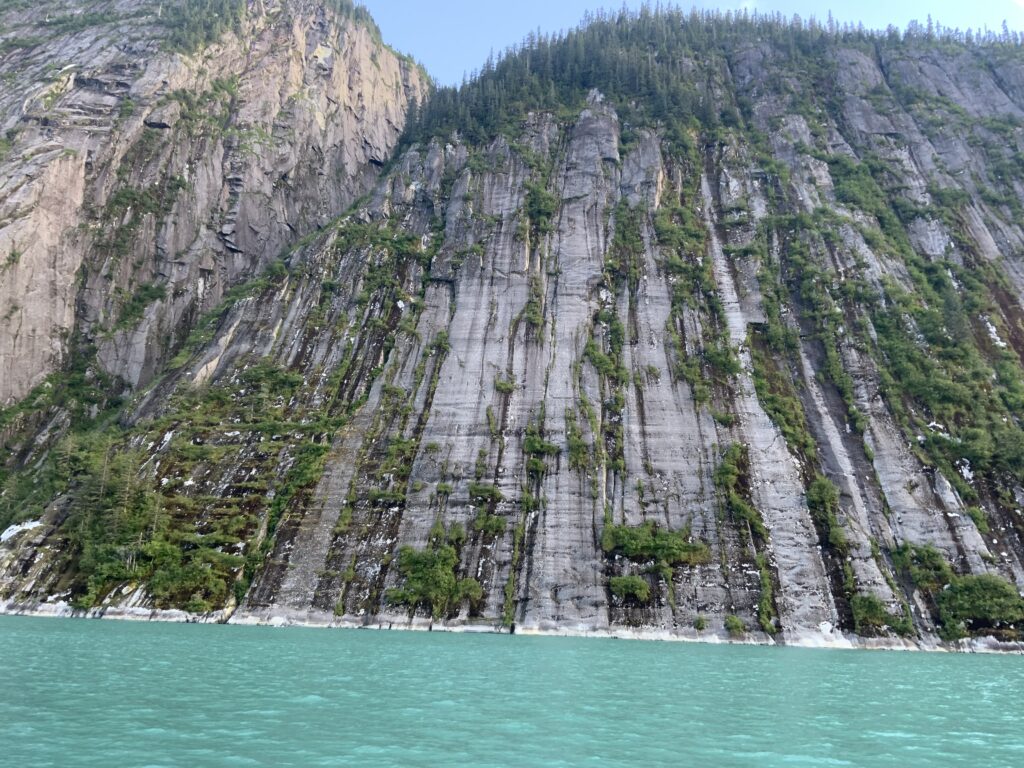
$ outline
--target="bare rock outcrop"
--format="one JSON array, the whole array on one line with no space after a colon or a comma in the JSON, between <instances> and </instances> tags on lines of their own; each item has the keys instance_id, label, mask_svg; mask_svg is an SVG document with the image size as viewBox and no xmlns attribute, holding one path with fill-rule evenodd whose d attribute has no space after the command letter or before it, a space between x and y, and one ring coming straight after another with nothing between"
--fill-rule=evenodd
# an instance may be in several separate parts
<instances>
[{"instance_id":1,"label":"bare rock outcrop","mask_svg":"<svg viewBox=\"0 0 1024 768\"><path fill-rule=\"evenodd\" d=\"M78 344L93 345L104 371L134 388L147 384L189 332L196 318L219 302L226 290L256 275L305 234L324 226L367 189L399 138L410 104L423 101L430 83L418 67L382 44L374 27L311 3L274 0L250 5L239 20L209 44L192 50L168 49L160 4L143 0L73 3L52 0L1 12L6 35L0 71L18 85L0 93L0 297L0 405L17 401L68 360Z\"/></svg>"},{"instance_id":2,"label":"bare rock outcrop","mask_svg":"<svg viewBox=\"0 0 1024 768\"><path fill-rule=\"evenodd\" d=\"M0 600L6 610L180 611L217 620L581 633L842 646L932 647L971 636L1018 642L1024 580L1024 231L1021 227L1024 81L1018 48L994 43L874 36L765 22L769 37L713 20L671 61L623 54L599 88L557 82L572 98L552 107L557 80L511 99L497 69L482 73L480 91L437 96L451 114L423 118L392 159L404 103L424 94L418 72L377 45L370 29L296 4L268 4L214 44L204 60L160 52L140 72L111 79L132 96L91 154L44 145L10 174L38 174L8 194L9 231L27 242L1 289L47 296L11 313L13 345L39 344L37 372L9 391L25 391L60 355L63 327L93 344L103 370L147 390L77 421L65 390L0 414L0 442L11 454L0 500L0 521L13 523L0 547ZM658 44L685 29L651 14L619 27L595 19L602 43L656 29ZM54 79L54 111L82 102L78 76ZM54 129L38 122L14 143ZM655 112L659 99L689 106ZM543 102L510 117L503 108ZM53 229L69 215L83 226ZM73 194L43 194L56 182Z\"/></svg>"}]
</instances>

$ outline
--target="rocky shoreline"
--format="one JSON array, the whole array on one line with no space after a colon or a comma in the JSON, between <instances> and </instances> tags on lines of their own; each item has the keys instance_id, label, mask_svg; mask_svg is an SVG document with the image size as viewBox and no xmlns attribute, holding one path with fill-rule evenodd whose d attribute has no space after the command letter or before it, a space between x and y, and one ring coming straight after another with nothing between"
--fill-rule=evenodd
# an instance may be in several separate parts
<instances>
[{"instance_id":1,"label":"rocky shoreline","mask_svg":"<svg viewBox=\"0 0 1024 768\"><path fill-rule=\"evenodd\" d=\"M556 626L507 628L494 623L437 623L423 617L378 616L370 622L351 616L337 616L319 611L279 613L222 610L204 614L195 614L180 610L166 610L137 606L115 606L85 610L74 609L67 602L61 602L25 604L0 602L0 615L51 618L101 619L123 621L210 624L227 624L239 626L294 627L325 629L353 629L387 631L444 632L458 634L513 634L522 636L611 639L714 644L854 650L920 651L928 652L1024 654L1024 643L1010 643L991 637L972 638L950 643L934 638L924 641L896 638L866 638L834 632L830 634L792 633L781 643L761 633L751 633L742 638L731 637L723 631L669 630L650 628L607 628Z\"/></svg>"}]
</instances>

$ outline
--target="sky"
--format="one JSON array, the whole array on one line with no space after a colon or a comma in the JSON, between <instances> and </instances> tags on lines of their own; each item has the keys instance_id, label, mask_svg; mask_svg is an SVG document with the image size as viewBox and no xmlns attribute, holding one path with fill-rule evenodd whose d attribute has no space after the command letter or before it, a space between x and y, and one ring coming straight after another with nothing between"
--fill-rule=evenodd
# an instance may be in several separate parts
<instances>
[{"instance_id":1,"label":"sky","mask_svg":"<svg viewBox=\"0 0 1024 768\"><path fill-rule=\"evenodd\" d=\"M394 48L417 59L441 85L457 84L468 74L479 68L492 50L497 55L506 48L520 42L532 31L554 32L576 26L587 11L602 8L640 8L641 0L470 0L360 0L369 10L380 27L384 40ZM863 23L868 28L884 29L891 23L902 29L912 18L924 22L930 12L935 21L947 27L1000 30L1004 19L1012 29L1024 30L1024 0L861 0L856 4L821 0L679 0L680 7L728 10L747 9L767 13L797 14L806 19L813 16L824 22L830 7L837 22Z\"/></svg>"}]
</instances>

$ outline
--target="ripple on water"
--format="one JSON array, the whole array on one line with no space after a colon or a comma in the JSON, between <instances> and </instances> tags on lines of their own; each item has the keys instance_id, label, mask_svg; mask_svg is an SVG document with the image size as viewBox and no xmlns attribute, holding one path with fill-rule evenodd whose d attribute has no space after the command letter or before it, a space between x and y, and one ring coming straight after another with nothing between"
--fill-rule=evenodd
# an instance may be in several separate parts
<instances>
[{"instance_id":1,"label":"ripple on water","mask_svg":"<svg viewBox=\"0 0 1024 768\"><path fill-rule=\"evenodd\" d=\"M1021 766L1024 748L1019 726L1024 717L1024 670L1017 659L946 654L896 654L495 636L356 632L63 621L0 616L0 658L9 659L0 681L3 764L79 767L104 765L201 766L470 765L533 766L602 766L661 765L914 767Z\"/></svg>"},{"instance_id":2,"label":"ripple on water","mask_svg":"<svg viewBox=\"0 0 1024 768\"><path fill-rule=\"evenodd\" d=\"M290 698L290 702L298 704L316 704L325 703L327 700L323 697L317 694L308 694L302 696Z\"/></svg>"}]
</instances>

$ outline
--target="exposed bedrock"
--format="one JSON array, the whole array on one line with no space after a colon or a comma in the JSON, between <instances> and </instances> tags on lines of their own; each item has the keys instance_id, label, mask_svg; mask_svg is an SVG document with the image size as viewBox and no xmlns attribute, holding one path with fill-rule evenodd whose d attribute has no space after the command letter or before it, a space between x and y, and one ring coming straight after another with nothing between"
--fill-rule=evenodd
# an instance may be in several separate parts
<instances>
[{"instance_id":1,"label":"exposed bedrock","mask_svg":"<svg viewBox=\"0 0 1024 768\"><path fill-rule=\"evenodd\" d=\"M0 528L20 523L0 546L0 598L7 610L184 611L218 620L592 633L830 645L934 646L976 636L1016 643L1024 582L1024 405L1020 148L1024 146L1024 73L1015 48L822 35L803 46L746 38L679 55L670 68L690 107L651 120L616 78L557 108L526 109L497 130L449 93L466 130L418 126L392 159L407 102L425 95L419 72L377 44L368 28L293 5L267 7L216 43L217 59L156 54L107 103L103 135L2 167L27 178L0 199L24 206L0 231L26 245L0 278L0 290L25 298L0 327L0 360L19 359L3 397L17 400L84 337L107 373L122 377L132 391L124 404L94 403L96 425L55 395L0 421L0 443L9 450ZM69 111L99 74L69 84L47 108ZM21 152L55 127L19 118ZM43 194L56 182L70 194Z\"/></svg>"}]
</instances>

